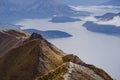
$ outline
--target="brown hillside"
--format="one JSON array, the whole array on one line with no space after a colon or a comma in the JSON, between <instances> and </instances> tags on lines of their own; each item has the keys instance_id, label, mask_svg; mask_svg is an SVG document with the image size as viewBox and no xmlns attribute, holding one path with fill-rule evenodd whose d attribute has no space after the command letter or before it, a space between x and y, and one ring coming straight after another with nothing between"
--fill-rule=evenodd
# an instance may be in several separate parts
<instances>
[{"instance_id":1,"label":"brown hillside","mask_svg":"<svg viewBox=\"0 0 120 80\"><path fill-rule=\"evenodd\" d=\"M1 30L0 33L0 57L2 55L9 50L18 45L24 40L30 36L28 33L21 30Z\"/></svg>"},{"instance_id":2,"label":"brown hillside","mask_svg":"<svg viewBox=\"0 0 120 80\"><path fill-rule=\"evenodd\" d=\"M2 53L5 52L7 52L2 56L0 58L0 80L113 80L105 71L96 67L92 65L87 64L84 62L78 57L72 54L67 54L62 51L46 40L39 34L37 33L33 33L30 37L26 32L20 31L10 30L8 31L1 31L0 34L0 38L3 43L1 43L2 45L1 44L0 50L3 50ZM11 40L12 38L16 40L16 41L14 44ZM4 47L4 49L1 48L3 45L8 46L8 48ZM6 49L7 49L7 51L3 51ZM10 46L11 43L11 48Z\"/></svg>"},{"instance_id":3,"label":"brown hillside","mask_svg":"<svg viewBox=\"0 0 120 80\"><path fill-rule=\"evenodd\" d=\"M29 39L25 41L29 41L37 39L39 40L39 42L38 46L40 51L39 54L39 68L38 66L39 73L40 75L44 74L53 69L54 69L63 63L62 61L62 57L63 57L65 53L56 47L52 44L50 43L46 40L39 34L37 33L33 33L30 38L27 38Z\"/></svg>"},{"instance_id":4,"label":"brown hillside","mask_svg":"<svg viewBox=\"0 0 120 80\"><path fill-rule=\"evenodd\" d=\"M38 72L37 69L39 61L39 50L36 46L38 42L39 41L34 40L36 41L31 41L23 45L13 49L10 51L5 55L1 58L0 63L0 80L33 80Z\"/></svg>"},{"instance_id":5,"label":"brown hillside","mask_svg":"<svg viewBox=\"0 0 120 80\"><path fill-rule=\"evenodd\" d=\"M13 48L9 51L3 56L0 59L0 80L32 80L38 75L42 75L56 68L63 63L62 61L62 57L65 53L57 48L53 45L47 41L40 35L36 33L33 34L33 35L22 43L21 44L21 45L15 48ZM34 39L30 39L33 37L34 34ZM37 37L37 36L41 36L42 38Z\"/></svg>"}]
</instances>

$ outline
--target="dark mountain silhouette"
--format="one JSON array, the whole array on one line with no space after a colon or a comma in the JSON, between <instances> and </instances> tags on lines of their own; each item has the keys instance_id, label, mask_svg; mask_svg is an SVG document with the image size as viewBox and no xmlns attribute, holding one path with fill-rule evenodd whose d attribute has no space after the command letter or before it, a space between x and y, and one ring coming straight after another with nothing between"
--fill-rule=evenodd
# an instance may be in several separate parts
<instances>
[{"instance_id":1,"label":"dark mountain silhouette","mask_svg":"<svg viewBox=\"0 0 120 80\"><path fill-rule=\"evenodd\" d=\"M16 25L8 23L0 23L0 30L10 30L8 29L18 30L23 26L19 25Z\"/></svg>"},{"instance_id":2,"label":"dark mountain silhouette","mask_svg":"<svg viewBox=\"0 0 120 80\"><path fill-rule=\"evenodd\" d=\"M44 18L53 17L53 15L63 15L67 16L65 15L70 16L84 16L89 15L89 13L84 11L78 11L80 12L72 10L71 7L70 7L67 5L63 4L56 0L20 0L22 1L16 0L1 0L0 3L0 19L1 23L3 21L9 22L15 20L15 21L18 20L26 18Z\"/></svg>"},{"instance_id":3,"label":"dark mountain silhouette","mask_svg":"<svg viewBox=\"0 0 120 80\"><path fill-rule=\"evenodd\" d=\"M114 17L119 16L120 18L120 13L107 13L101 16L94 16L98 19L103 20L112 20Z\"/></svg>"},{"instance_id":4,"label":"dark mountain silhouette","mask_svg":"<svg viewBox=\"0 0 120 80\"><path fill-rule=\"evenodd\" d=\"M84 24L83 25L85 28L86 26L86 29L93 32L97 32L111 35L115 35L120 36L120 27L118 27L111 25L102 25L94 23L94 22L89 21Z\"/></svg>"},{"instance_id":5,"label":"dark mountain silhouette","mask_svg":"<svg viewBox=\"0 0 120 80\"><path fill-rule=\"evenodd\" d=\"M26 29L23 31L25 31L31 34L34 32L40 33L41 35L48 39L50 39L63 38L72 37L72 35L62 31L54 30L43 31L34 29Z\"/></svg>"}]
</instances>

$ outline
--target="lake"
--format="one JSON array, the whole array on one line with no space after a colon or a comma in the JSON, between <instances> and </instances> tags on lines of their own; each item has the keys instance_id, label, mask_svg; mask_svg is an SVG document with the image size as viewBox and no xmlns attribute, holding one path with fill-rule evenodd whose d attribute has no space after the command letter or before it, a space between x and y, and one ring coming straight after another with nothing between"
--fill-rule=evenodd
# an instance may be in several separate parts
<instances>
[{"instance_id":1,"label":"lake","mask_svg":"<svg viewBox=\"0 0 120 80\"><path fill-rule=\"evenodd\" d=\"M46 30L58 30L66 32L73 35L73 37L67 38L51 39L47 40L49 41L65 52L70 54L74 54L78 56L84 61L89 64L92 64L103 69L110 74L113 78L118 79L120 79L120 70L119 72L120 64L119 60L120 52L120 37L114 36L103 34L91 32L87 30L81 25L85 23L86 22L82 21L69 23L53 23L49 22L48 23L49 19L26 19L17 23L18 24L23 25L22 29L25 29L32 28L45 31Z\"/></svg>"}]
</instances>

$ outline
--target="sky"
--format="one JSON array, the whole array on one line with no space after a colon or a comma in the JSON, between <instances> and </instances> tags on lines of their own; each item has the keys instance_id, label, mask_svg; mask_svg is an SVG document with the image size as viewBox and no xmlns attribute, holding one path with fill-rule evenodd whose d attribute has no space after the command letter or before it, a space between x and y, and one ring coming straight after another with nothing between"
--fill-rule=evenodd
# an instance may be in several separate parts
<instances>
[{"instance_id":1,"label":"sky","mask_svg":"<svg viewBox=\"0 0 120 80\"><path fill-rule=\"evenodd\" d=\"M38 0L9 0L10 2L19 6L27 6L32 4Z\"/></svg>"},{"instance_id":2,"label":"sky","mask_svg":"<svg viewBox=\"0 0 120 80\"><path fill-rule=\"evenodd\" d=\"M110 5L108 4L113 5L120 5L119 0L54 0L52 1L57 1L70 5L99 5L101 4L106 5ZM6 1L7 2L11 2L15 4L22 5L29 5L35 2L36 1L43 1L41 0L0 0L0 2ZM50 1L48 0L42 0L45 1Z\"/></svg>"},{"instance_id":3,"label":"sky","mask_svg":"<svg viewBox=\"0 0 120 80\"><path fill-rule=\"evenodd\" d=\"M55 0L53 1L58 1L71 5L95 5L104 3L109 1L111 0ZM3 0L9 2L7 1L9 1L15 4L21 5L25 5L23 4L28 5L29 5L35 2L36 1L43 1L41 0ZM0 0L1 2L2 0ZM48 0L46 0L46 1L47 1Z\"/></svg>"},{"instance_id":4,"label":"sky","mask_svg":"<svg viewBox=\"0 0 120 80\"><path fill-rule=\"evenodd\" d=\"M104 3L109 1L111 0L60 0L64 3L65 3L73 5L96 5Z\"/></svg>"}]
</instances>

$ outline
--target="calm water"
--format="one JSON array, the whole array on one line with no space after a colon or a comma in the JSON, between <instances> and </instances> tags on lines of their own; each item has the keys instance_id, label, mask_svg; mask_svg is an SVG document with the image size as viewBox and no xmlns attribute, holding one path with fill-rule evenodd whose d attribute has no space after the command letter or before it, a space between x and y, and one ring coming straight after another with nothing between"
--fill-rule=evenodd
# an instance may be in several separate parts
<instances>
[{"instance_id":1,"label":"calm water","mask_svg":"<svg viewBox=\"0 0 120 80\"><path fill-rule=\"evenodd\" d=\"M24 25L23 29L29 28L33 28L41 30L59 30L64 31L73 35L74 36L70 38L54 39L48 40L64 51L71 54L71 53L74 54L78 55L81 59L87 63L96 65L98 67L102 68L107 72L114 78L120 80L120 64L119 60L120 52L120 37L113 36L102 34L90 32L85 29L82 25L85 22L81 22L65 23L51 23L47 21L50 19L41 19L43 20L37 19L28 19L21 21L16 24L20 24Z\"/></svg>"}]
</instances>

